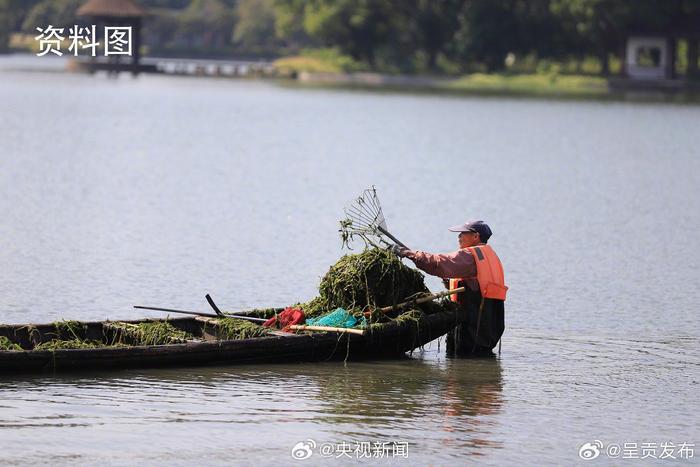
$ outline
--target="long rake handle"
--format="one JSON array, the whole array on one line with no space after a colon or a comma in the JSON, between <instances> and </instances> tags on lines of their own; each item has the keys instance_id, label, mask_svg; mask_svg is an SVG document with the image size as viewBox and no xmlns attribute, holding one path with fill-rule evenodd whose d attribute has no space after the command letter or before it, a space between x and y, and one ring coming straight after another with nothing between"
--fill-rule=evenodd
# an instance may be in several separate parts
<instances>
[{"instance_id":1,"label":"long rake handle","mask_svg":"<svg viewBox=\"0 0 700 467\"><path fill-rule=\"evenodd\" d=\"M385 229L381 226L377 226L377 229L388 237L401 247L408 248L405 244L400 241Z\"/></svg>"},{"instance_id":2,"label":"long rake handle","mask_svg":"<svg viewBox=\"0 0 700 467\"><path fill-rule=\"evenodd\" d=\"M390 306L379 308L379 311L385 313L394 309L398 309L414 303L417 304L424 303L439 298L449 295L460 293L465 291L465 287L461 287L441 292L440 292L416 299L416 300L404 302L394 306Z\"/></svg>"}]
</instances>

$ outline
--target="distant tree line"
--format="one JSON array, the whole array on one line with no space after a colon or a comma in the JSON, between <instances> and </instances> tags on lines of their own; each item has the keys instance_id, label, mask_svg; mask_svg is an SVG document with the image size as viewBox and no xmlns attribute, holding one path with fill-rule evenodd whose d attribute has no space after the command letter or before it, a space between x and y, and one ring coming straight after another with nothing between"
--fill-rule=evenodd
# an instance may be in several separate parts
<instances>
[{"instance_id":1,"label":"distant tree line","mask_svg":"<svg viewBox=\"0 0 700 467\"><path fill-rule=\"evenodd\" d=\"M250 55L271 57L296 53L304 49L332 48L371 69L404 72L461 72L477 69L500 71L511 61L528 57L536 60L579 61L594 57L599 61L601 73L608 74L610 58L623 56L626 37L630 34L668 34L684 41L688 56L697 65L697 50L700 33L700 0L139 0L139 4L151 13L146 21L144 42L154 54ZM0 0L0 51L7 50L10 32L34 33L34 27L44 25L64 26L75 23L75 11L85 0Z\"/></svg>"}]
</instances>

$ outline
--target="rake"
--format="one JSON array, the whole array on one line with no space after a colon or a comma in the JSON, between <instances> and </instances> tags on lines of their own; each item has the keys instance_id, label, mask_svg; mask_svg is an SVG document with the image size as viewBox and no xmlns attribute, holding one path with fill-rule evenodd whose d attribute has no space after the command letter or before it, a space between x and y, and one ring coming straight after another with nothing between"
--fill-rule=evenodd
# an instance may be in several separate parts
<instances>
[{"instance_id":1,"label":"rake","mask_svg":"<svg viewBox=\"0 0 700 467\"><path fill-rule=\"evenodd\" d=\"M388 231L387 226L375 188L373 185L372 188L364 190L361 196L356 199L354 204L345 209L346 219L340 222L341 226L340 231L344 246L348 244L357 235L369 244L373 244L370 238L376 238L381 242L387 245L392 245L383 238L387 237L400 246L407 247Z\"/></svg>"}]
</instances>

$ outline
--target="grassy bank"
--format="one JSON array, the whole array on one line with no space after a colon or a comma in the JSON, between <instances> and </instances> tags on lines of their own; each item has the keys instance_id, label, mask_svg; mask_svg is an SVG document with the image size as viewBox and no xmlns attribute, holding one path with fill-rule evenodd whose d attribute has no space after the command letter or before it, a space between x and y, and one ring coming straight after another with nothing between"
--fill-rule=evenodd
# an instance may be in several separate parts
<instances>
[{"instance_id":1,"label":"grassy bank","mask_svg":"<svg viewBox=\"0 0 700 467\"><path fill-rule=\"evenodd\" d=\"M339 53L333 49L316 49L305 51L300 55L281 58L274 61L274 67L279 77L294 77L303 72L312 73L349 73L363 71L367 71L360 63L345 55Z\"/></svg>"},{"instance_id":2,"label":"grassy bank","mask_svg":"<svg viewBox=\"0 0 700 467\"><path fill-rule=\"evenodd\" d=\"M700 101L700 84L692 81L659 82L634 80L627 80L623 77L615 76L608 79L591 73L578 73L558 64L539 66L534 70L514 69L501 73L472 73L459 76L445 74L439 75L383 73L373 73L347 57L339 56L330 49L278 60L274 63L277 77L290 79L284 81L293 86L327 87L384 92L402 92L428 94L529 97L536 98L631 101L638 102L659 102L697 105Z\"/></svg>"},{"instance_id":3,"label":"grassy bank","mask_svg":"<svg viewBox=\"0 0 700 467\"><path fill-rule=\"evenodd\" d=\"M517 75L501 74L490 74L474 73L438 85L443 89L461 92L492 94L505 94L569 96L575 97L596 96L603 96L609 93L607 80L601 77L581 75L535 74L521 74Z\"/></svg>"},{"instance_id":4,"label":"grassy bank","mask_svg":"<svg viewBox=\"0 0 700 467\"><path fill-rule=\"evenodd\" d=\"M461 76L450 76L402 75L367 73L368 70L347 56L339 55L332 50L307 51L302 55L283 58L274 62L276 73L279 77L297 79L302 83L308 85L339 86L393 90L402 89L451 93L548 96L595 97L609 94L608 84L605 78L581 74L561 74L555 71L523 73L474 73Z\"/></svg>"}]
</instances>

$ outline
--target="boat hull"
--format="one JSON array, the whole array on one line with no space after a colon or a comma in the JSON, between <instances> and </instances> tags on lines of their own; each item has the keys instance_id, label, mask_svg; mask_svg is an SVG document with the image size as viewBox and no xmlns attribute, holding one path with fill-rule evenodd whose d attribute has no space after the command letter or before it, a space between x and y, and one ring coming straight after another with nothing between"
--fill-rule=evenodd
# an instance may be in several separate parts
<instances>
[{"instance_id":1,"label":"boat hull","mask_svg":"<svg viewBox=\"0 0 700 467\"><path fill-rule=\"evenodd\" d=\"M150 368L180 366L227 365L259 363L302 362L313 362L343 359L347 360L399 357L445 334L465 320L465 316L461 310L426 315L421 321L394 321L370 328L362 335L339 332L317 332L297 334L279 333L269 336L237 340L220 340L206 332L205 320L194 318L177 318L167 320L182 330L199 330L199 340L180 344L118 347L103 347L91 349L76 349L0 351L0 372L8 373L125 368ZM0 326L0 335L12 338L31 348L31 338L40 339L49 333L53 325L19 326ZM84 323L87 338L104 337L103 323L99 322ZM28 329L38 330L38 336L32 336Z\"/></svg>"}]
</instances>

